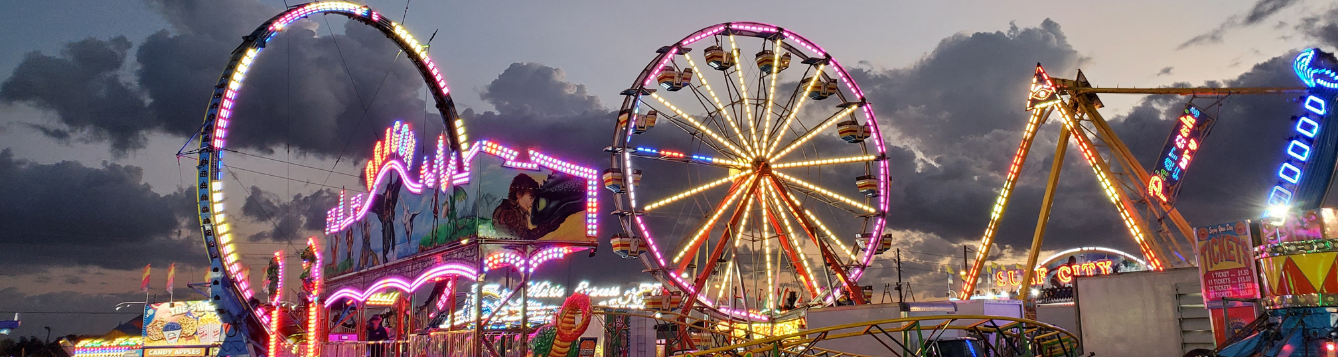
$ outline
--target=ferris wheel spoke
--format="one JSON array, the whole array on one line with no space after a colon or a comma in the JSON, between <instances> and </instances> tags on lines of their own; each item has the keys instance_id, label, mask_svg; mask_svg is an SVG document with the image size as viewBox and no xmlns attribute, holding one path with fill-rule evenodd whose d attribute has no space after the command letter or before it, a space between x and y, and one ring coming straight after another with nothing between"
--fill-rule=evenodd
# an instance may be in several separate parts
<instances>
[{"instance_id":1,"label":"ferris wheel spoke","mask_svg":"<svg viewBox=\"0 0 1338 357\"><path fill-rule=\"evenodd\" d=\"M770 82L765 104L765 114L759 119L763 127L762 140L758 142L761 147L766 147L766 143L771 134L771 129L772 125L770 125L771 116L774 110L774 97L777 78L780 72L780 64L781 40L782 36L776 36L772 48L772 62L769 75Z\"/></svg>"},{"instance_id":2,"label":"ferris wheel spoke","mask_svg":"<svg viewBox=\"0 0 1338 357\"><path fill-rule=\"evenodd\" d=\"M864 299L861 292L856 290L854 283L849 277L844 267L831 249L820 240L812 229L812 224L808 223L805 218L797 213L801 206L796 202L790 199L783 185L773 176L771 176L767 187L778 192L777 196L779 196L788 210L794 215L810 238L814 244L818 246L819 250L825 261L836 274L841 284L850 295L852 300L857 303L864 303Z\"/></svg>"},{"instance_id":3,"label":"ferris wheel spoke","mask_svg":"<svg viewBox=\"0 0 1338 357\"><path fill-rule=\"evenodd\" d=\"M734 270L734 264L737 257L737 252L731 256L727 263L725 270L720 275L720 283L717 290L715 300L717 305L720 305L723 293L731 286L732 276L731 272Z\"/></svg>"},{"instance_id":4,"label":"ferris wheel spoke","mask_svg":"<svg viewBox=\"0 0 1338 357\"><path fill-rule=\"evenodd\" d=\"M784 149L774 155L770 156L769 160L775 161L797 148L804 143L820 134L824 130L836 123L839 119L852 113L857 109L863 105L860 104L847 105L846 108L831 116L802 136L788 144Z\"/></svg>"},{"instance_id":5,"label":"ferris wheel spoke","mask_svg":"<svg viewBox=\"0 0 1338 357\"><path fill-rule=\"evenodd\" d=\"M696 120L656 93L651 93L652 97L676 113L678 118L686 121L708 136L732 151L740 157L750 157L745 152L704 124Z\"/></svg>"},{"instance_id":6,"label":"ferris wheel spoke","mask_svg":"<svg viewBox=\"0 0 1338 357\"><path fill-rule=\"evenodd\" d=\"M865 204L838 194L834 192L827 190L795 177L776 171L772 171L772 176L780 179L792 184L797 185L806 189L810 192L815 192L862 210L868 213L877 213L875 209Z\"/></svg>"},{"instance_id":7,"label":"ferris wheel spoke","mask_svg":"<svg viewBox=\"0 0 1338 357\"><path fill-rule=\"evenodd\" d=\"M878 156L868 155L860 155L858 156L854 156L837 158L802 161L797 162L777 163L771 165L772 169L787 168L793 168L815 166L820 166L858 162L868 162L876 160Z\"/></svg>"},{"instance_id":8,"label":"ferris wheel spoke","mask_svg":"<svg viewBox=\"0 0 1338 357\"><path fill-rule=\"evenodd\" d=\"M722 179L704 184L687 190L669 197L665 199L648 204L643 209L648 212L665 205L671 203L712 188L717 187L726 183L734 182L745 176L753 175L751 170L746 170Z\"/></svg>"},{"instance_id":9,"label":"ferris wheel spoke","mask_svg":"<svg viewBox=\"0 0 1338 357\"><path fill-rule=\"evenodd\" d=\"M768 140L770 143L764 151L763 156L770 156L779 144L789 126L795 117L801 110L809 96L805 94L810 92L814 84L819 81L825 68L826 62L824 61L817 66L817 70L814 73L813 80L808 81L804 86L804 90L798 96L798 103L792 108L790 108L783 123L777 128L774 135L774 139ZM796 89L800 87L796 86Z\"/></svg>"},{"instance_id":10,"label":"ferris wheel spoke","mask_svg":"<svg viewBox=\"0 0 1338 357\"><path fill-rule=\"evenodd\" d=\"M763 246L763 254L765 259L764 264L764 269L766 272L766 281L769 288L774 287L775 281L772 266L772 253L771 240L764 230L764 235L762 236ZM762 190L755 190L753 196L756 197L759 202L766 202ZM774 293L768 293L768 306L774 306ZM778 250L776 254L781 254Z\"/></svg>"},{"instance_id":11,"label":"ferris wheel spoke","mask_svg":"<svg viewBox=\"0 0 1338 357\"><path fill-rule=\"evenodd\" d=\"M823 235L830 241L836 244L838 248L848 256L850 257L852 262L857 260L857 255L847 246L833 233L827 227L817 216L807 209L804 209L805 216L811 221L824 233ZM791 200L794 200L794 196L790 193Z\"/></svg>"},{"instance_id":12,"label":"ferris wheel spoke","mask_svg":"<svg viewBox=\"0 0 1338 357\"><path fill-rule=\"evenodd\" d=\"M669 150L662 150L646 147L638 147L633 149L629 148L629 156L641 159L649 159L718 167L733 169L747 169L748 165L735 160L717 158L709 156L696 154L691 155Z\"/></svg>"},{"instance_id":13,"label":"ferris wheel spoke","mask_svg":"<svg viewBox=\"0 0 1338 357\"><path fill-rule=\"evenodd\" d=\"M778 240L793 264L797 273L803 277L804 285L809 291L813 298L821 294L821 289L817 286L817 282L814 278L811 270L794 235L788 220L778 211L779 208L770 204L774 196L767 194L769 203L764 204L766 218L777 232ZM771 191L764 187L764 191ZM782 222L784 222L784 230L782 227Z\"/></svg>"},{"instance_id":14,"label":"ferris wheel spoke","mask_svg":"<svg viewBox=\"0 0 1338 357\"><path fill-rule=\"evenodd\" d=\"M748 125L751 141L751 145L760 149L761 146L758 140L756 124L751 109L748 98L748 93L745 76L742 70L743 66L735 40L734 35L730 33L729 38L731 50L731 54L734 58L735 67L734 70L738 78L739 93L742 105L746 114L744 118Z\"/></svg>"},{"instance_id":15,"label":"ferris wheel spoke","mask_svg":"<svg viewBox=\"0 0 1338 357\"><path fill-rule=\"evenodd\" d=\"M688 261L681 259L691 252L695 252L703 242L703 237L709 236L711 230L724 212L728 211L728 207L732 206L736 200L745 193L754 189L758 183L758 175L751 175L748 179L736 181L727 195L715 209L715 211L711 216L679 251L674 255L673 262L679 265L678 270L683 270ZM743 186L739 186L743 181L747 181ZM726 232L730 230L730 226L726 226ZM731 226L738 222L730 222Z\"/></svg>"},{"instance_id":16,"label":"ferris wheel spoke","mask_svg":"<svg viewBox=\"0 0 1338 357\"><path fill-rule=\"evenodd\" d=\"M695 278L692 286L682 308L683 311L690 311L714 269L717 263L724 253L734 235L738 234L739 222L741 215L746 209L743 204L739 204L734 210L721 236L707 258L706 265ZM745 189L741 191L734 192L728 200L741 196L746 192L756 189L759 182L758 176L754 175ZM687 260L679 262L678 271L685 271ZM726 211L727 204L719 207L715 218L718 218L720 212ZM709 230L713 223L702 228L709 234ZM695 247L691 250L695 251Z\"/></svg>"},{"instance_id":17,"label":"ferris wheel spoke","mask_svg":"<svg viewBox=\"0 0 1338 357\"><path fill-rule=\"evenodd\" d=\"M758 149L753 147L747 140L739 127L712 88L700 68L696 65L691 56L685 53L684 56L701 84L707 91L718 112L722 115L736 136L746 149L755 157Z\"/></svg>"},{"instance_id":18,"label":"ferris wheel spoke","mask_svg":"<svg viewBox=\"0 0 1338 357\"><path fill-rule=\"evenodd\" d=\"M815 192L796 185L787 185L787 189L791 191L790 196L796 200L794 192L797 192L801 194L806 198L812 199L827 205L833 208L841 210L859 216L866 215L867 213L843 203L838 200L821 195Z\"/></svg>"}]
</instances>

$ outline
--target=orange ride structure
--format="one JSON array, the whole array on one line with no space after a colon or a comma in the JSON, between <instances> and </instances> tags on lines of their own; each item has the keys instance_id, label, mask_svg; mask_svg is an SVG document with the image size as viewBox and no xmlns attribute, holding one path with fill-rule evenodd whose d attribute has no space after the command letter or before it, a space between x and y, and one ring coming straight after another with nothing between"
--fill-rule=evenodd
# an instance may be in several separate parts
<instances>
[{"instance_id":1,"label":"orange ride structure","mask_svg":"<svg viewBox=\"0 0 1338 357\"><path fill-rule=\"evenodd\" d=\"M1100 186L1145 259L1148 269L1158 271L1171 267L1194 267L1194 230L1174 206L1174 195L1178 190L1179 174L1188 168L1200 141L1188 134L1201 135L1212 119L1191 104L1182 119L1187 124L1175 127L1186 135L1171 136L1185 142L1182 151L1167 166L1171 171L1161 168L1146 169L1137 160L1098 111L1103 105L1097 94L1132 94L1218 96L1259 94L1300 94L1306 91L1304 87L1199 88L1094 88L1080 70L1073 80L1052 77L1037 63L1025 107L1030 113L1021 141L1010 165L971 264L963 273L964 281L956 297L969 300L975 294L980 275L985 266L1001 221L1039 128L1054 115L1062 125L1025 268L1036 266L1068 145L1074 145L1093 171ZM1033 281L1036 269L1024 269L1024 281Z\"/></svg>"}]
</instances>

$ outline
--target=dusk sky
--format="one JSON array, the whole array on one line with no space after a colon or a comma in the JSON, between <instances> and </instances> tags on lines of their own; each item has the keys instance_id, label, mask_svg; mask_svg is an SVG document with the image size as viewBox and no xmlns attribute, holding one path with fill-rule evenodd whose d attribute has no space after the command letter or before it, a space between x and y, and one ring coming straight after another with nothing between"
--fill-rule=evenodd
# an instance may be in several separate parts
<instances>
[{"instance_id":1,"label":"dusk sky","mask_svg":"<svg viewBox=\"0 0 1338 357\"><path fill-rule=\"evenodd\" d=\"M961 266L961 245L977 243L1026 120L1025 88L1038 61L1055 77L1070 78L1080 68L1097 87L1223 86L1300 87L1288 66L1302 48L1338 51L1338 5L1322 0L1127 1L747 2L620 2L578 1L409 2L402 23L422 42L436 33L428 49L441 68L474 138L493 138L522 147L545 148L569 160L602 169L607 163L606 147L624 91L660 48L702 28L731 20L778 24L817 43L845 65L879 114L892 167L892 201L888 224L905 259L906 274L917 297L943 296L947 289L940 265ZM202 281L207 264L190 193L194 162L174 156L199 127L209 92L240 38L285 7L283 0L22 1L0 0L11 17L0 24L0 191L0 320L24 311L17 336L76 333L102 333L139 312L113 314L117 302L143 300L138 284L142 266L152 264L155 299L167 300L162 290L167 264L178 264L176 297L196 298L184 283ZM385 36L340 16L314 16L276 38L260 59L241 100L258 121L238 121L241 150L340 173L359 173L375 132L356 125L366 115L378 129L399 118L421 120L426 106L423 81ZM1183 189L1179 208L1191 224L1204 225L1257 217L1296 106L1287 95L1230 96ZM255 208L234 207L244 217L243 260L259 275L269 253L280 249L295 257L287 238L317 235L333 199L327 187L358 186L358 179L237 155L230 164L297 180L240 172L230 195L254 198ZM1138 252L1080 155L1070 150L1044 248L1051 252L1079 246L1105 246ZM1143 164L1153 161L1187 96L1102 95L1104 115ZM1059 126L1053 119L1040 133L996 242L999 261L1016 262L1030 241ZM607 249L614 218L603 218L600 253L592 259L580 254L549 266L548 278L566 285L585 280L604 285L651 280L637 261L619 259ZM896 278L887 252L860 283L880 288ZM406 1L378 0L365 3L399 22ZM432 107L427 131L440 130L441 121ZM370 108L356 102L375 90Z\"/></svg>"}]
</instances>

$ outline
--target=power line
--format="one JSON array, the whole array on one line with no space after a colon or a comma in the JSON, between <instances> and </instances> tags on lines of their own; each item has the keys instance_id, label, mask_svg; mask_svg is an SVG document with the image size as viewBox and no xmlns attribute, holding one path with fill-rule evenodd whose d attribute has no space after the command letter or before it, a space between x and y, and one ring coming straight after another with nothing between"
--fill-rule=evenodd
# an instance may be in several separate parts
<instances>
[{"instance_id":1,"label":"power line","mask_svg":"<svg viewBox=\"0 0 1338 357\"><path fill-rule=\"evenodd\" d=\"M288 177L281 176L235 166L229 164L228 168L246 172L270 177L280 179L308 184L328 188L362 193L366 193L367 191L352 189L348 189L345 187L341 187L313 182L309 180L299 180Z\"/></svg>"},{"instance_id":2,"label":"power line","mask_svg":"<svg viewBox=\"0 0 1338 357\"><path fill-rule=\"evenodd\" d=\"M116 312L94 311L6 311L2 314L14 313L23 314L81 314L104 315L123 315L142 314L142 312L133 310L125 312Z\"/></svg>"},{"instance_id":3,"label":"power line","mask_svg":"<svg viewBox=\"0 0 1338 357\"><path fill-rule=\"evenodd\" d=\"M347 176L357 178L361 178L358 175L335 171L328 169L306 165L284 160L281 160L265 156L240 151L233 149L222 149L225 151L238 154L245 156L258 158L300 167Z\"/></svg>"}]
</instances>

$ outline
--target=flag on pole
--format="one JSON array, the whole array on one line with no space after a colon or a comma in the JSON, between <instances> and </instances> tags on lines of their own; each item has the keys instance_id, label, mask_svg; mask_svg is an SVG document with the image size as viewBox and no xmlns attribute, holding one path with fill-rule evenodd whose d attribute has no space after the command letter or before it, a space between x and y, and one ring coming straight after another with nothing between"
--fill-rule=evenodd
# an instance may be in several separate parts
<instances>
[{"instance_id":1,"label":"flag on pole","mask_svg":"<svg viewBox=\"0 0 1338 357\"><path fill-rule=\"evenodd\" d=\"M171 293L174 288L175 262L169 265L169 270L167 274L166 291Z\"/></svg>"},{"instance_id":2,"label":"flag on pole","mask_svg":"<svg viewBox=\"0 0 1338 357\"><path fill-rule=\"evenodd\" d=\"M143 271L141 285L141 290L148 293L149 288L150 268L151 264L146 264L146 265Z\"/></svg>"}]
</instances>

